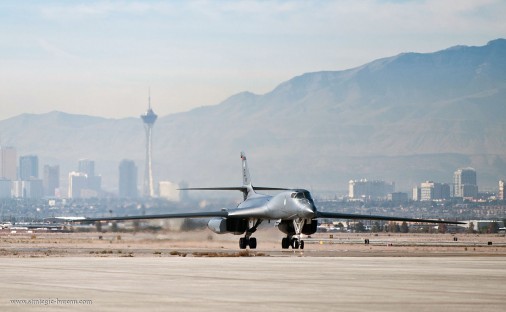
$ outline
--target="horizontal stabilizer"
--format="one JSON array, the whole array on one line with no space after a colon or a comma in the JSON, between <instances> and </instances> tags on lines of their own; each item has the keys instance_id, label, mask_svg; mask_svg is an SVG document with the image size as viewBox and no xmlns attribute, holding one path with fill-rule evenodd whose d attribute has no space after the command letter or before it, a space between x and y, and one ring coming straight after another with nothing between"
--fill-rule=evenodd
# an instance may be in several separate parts
<instances>
[{"instance_id":1,"label":"horizontal stabilizer","mask_svg":"<svg viewBox=\"0 0 506 312\"><path fill-rule=\"evenodd\" d=\"M324 218L347 219L351 219L374 220L396 221L417 222L437 223L450 224L467 224L463 222L453 221L434 220L428 219L405 218L401 217L395 217L383 216L371 215L349 214L344 213L322 212L318 212L317 215L318 218Z\"/></svg>"}]
</instances>

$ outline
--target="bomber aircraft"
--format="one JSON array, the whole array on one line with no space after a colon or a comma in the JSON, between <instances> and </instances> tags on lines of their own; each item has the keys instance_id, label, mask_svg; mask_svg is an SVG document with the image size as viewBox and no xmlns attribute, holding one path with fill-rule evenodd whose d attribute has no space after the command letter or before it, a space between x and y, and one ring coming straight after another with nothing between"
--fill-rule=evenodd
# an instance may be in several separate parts
<instances>
[{"instance_id":1,"label":"bomber aircraft","mask_svg":"<svg viewBox=\"0 0 506 312\"><path fill-rule=\"evenodd\" d=\"M243 185L238 187L185 188L181 190L237 190L243 192L244 200L237 207L218 211L179 213L135 216L91 218L77 219L75 221L85 222L90 221L109 221L177 218L211 218L208 223L208 228L214 232L220 234L231 233L237 235L245 235L239 239L239 247L243 249L248 248L255 249L258 241L252 235L263 221L270 220L276 221L278 229L287 235L282 240L281 245L283 249L304 249L304 243L300 235L310 235L316 232L319 218L381 220L454 224L465 224L457 221L451 221L368 215L318 211L310 192L304 189L292 189L252 186L246 156L243 151L241 154L242 166ZM274 191L282 191L274 196L260 194L255 191Z\"/></svg>"}]
</instances>

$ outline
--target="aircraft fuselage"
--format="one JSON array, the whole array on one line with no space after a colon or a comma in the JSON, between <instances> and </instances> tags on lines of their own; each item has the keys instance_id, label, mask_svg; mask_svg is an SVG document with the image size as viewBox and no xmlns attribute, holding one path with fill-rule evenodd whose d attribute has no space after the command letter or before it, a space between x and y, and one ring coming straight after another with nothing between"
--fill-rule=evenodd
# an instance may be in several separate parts
<instances>
[{"instance_id":1,"label":"aircraft fuselage","mask_svg":"<svg viewBox=\"0 0 506 312\"><path fill-rule=\"evenodd\" d=\"M276 220L280 219L284 220L305 219L310 219L315 218L316 208L309 192L305 190L295 190L293 191L286 191L273 196L259 194L255 194L240 204L239 204L237 208L228 210L229 214L229 217L243 217Z\"/></svg>"}]
</instances>

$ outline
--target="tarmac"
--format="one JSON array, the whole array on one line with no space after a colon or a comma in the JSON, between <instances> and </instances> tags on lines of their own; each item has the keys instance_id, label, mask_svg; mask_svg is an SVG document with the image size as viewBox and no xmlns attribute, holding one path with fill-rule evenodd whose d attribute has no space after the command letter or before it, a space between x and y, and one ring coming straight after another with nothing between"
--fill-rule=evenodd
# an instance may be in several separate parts
<instances>
[{"instance_id":1,"label":"tarmac","mask_svg":"<svg viewBox=\"0 0 506 312\"><path fill-rule=\"evenodd\" d=\"M0 258L0 311L231 311L241 310L276 311L470 311L503 311L506 288L506 256L486 257L477 256L465 257L301 257L295 254L291 256L237 257L84 257Z\"/></svg>"}]
</instances>

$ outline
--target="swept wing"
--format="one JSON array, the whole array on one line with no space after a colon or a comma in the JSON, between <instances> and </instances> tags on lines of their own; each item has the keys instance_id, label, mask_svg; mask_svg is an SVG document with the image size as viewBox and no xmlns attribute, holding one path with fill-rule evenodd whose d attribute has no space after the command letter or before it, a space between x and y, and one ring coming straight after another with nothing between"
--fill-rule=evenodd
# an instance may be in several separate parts
<instances>
[{"instance_id":1,"label":"swept wing","mask_svg":"<svg viewBox=\"0 0 506 312\"><path fill-rule=\"evenodd\" d=\"M224 217L228 217L229 213L225 210L221 210L223 211L203 212L184 213L164 214L151 215L133 216L104 217L86 218L77 218L73 221L85 222L86 221L111 221L134 220L157 219L184 218L201 218Z\"/></svg>"},{"instance_id":2,"label":"swept wing","mask_svg":"<svg viewBox=\"0 0 506 312\"><path fill-rule=\"evenodd\" d=\"M466 223L455 221L448 221L429 219L406 218L402 217L395 217L385 216L371 215L349 214L343 213L325 212L317 211L317 218L324 218L347 219L351 219L374 220L395 221L418 222L436 223L453 224L464 224Z\"/></svg>"}]
</instances>

